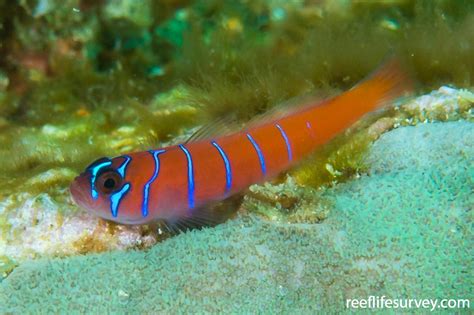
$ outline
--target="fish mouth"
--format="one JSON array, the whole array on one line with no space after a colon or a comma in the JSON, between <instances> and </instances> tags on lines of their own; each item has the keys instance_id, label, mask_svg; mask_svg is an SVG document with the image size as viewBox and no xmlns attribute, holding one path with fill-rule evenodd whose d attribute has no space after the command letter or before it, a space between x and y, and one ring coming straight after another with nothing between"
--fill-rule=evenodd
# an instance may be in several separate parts
<instances>
[{"instance_id":1,"label":"fish mouth","mask_svg":"<svg viewBox=\"0 0 474 315\"><path fill-rule=\"evenodd\" d=\"M81 183L82 179L80 176L77 176L70 185L69 189L71 198L76 205L87 208L87 202L89 199L89 197L82 187Z\"/></svg>"}]
</instances>

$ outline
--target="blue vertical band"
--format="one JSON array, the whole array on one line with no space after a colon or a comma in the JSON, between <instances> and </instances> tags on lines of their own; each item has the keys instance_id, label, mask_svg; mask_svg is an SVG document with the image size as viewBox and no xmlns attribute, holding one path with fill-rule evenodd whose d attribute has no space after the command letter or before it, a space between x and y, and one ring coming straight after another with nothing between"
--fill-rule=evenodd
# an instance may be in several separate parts
<instances>
[{"instance_id":1,"label":"blue vertical band","mask_svg":"<svg viewBox=\"0 0 474 315\"><path fill-rule=\"evenodd\" d=\"M223 150L216 142L217 141L212 141L211 143L218 151L222 158L224 162L225 169L226 175L226 184L225 191L226 193L230 191L232 184L232 175L231 168L229 160L227 156Z\"/></svg>"},{"instance_id":2,"label":"blue vertical band","mask_svg":"<svg viewBox=\"0 0 474 315\"><path fill-rule=\"evenodd\" d=\"M291 145L289 139L286 134L282 127L278 124L274 125L277 127L281 134L285 142L287 150L288 158L289 161L292 161L292 154Z\"/></svg>"},{"instance_id":3,"label":"blue vertical band","mask_svg":"<svg viewBox=\"0 0 474 315\"><path fill-rule=\"evenodd\" d=\"M98 197L98 193L95 187L95 184L97 177L98 172L103 168L108 167L112 165L112 162L109 160L98 164L90 166L89 169L91 173L91 177L90 181L91 187L91 196L95 201Z\"/></svg>"},{"instance_id":4,"label":"blue vertical band","mask_svg":"<svg viewBox=\"0 0 474 315\"><path fill-rule=\"evenodd\" d=\"M110 196L110 206L111 212L113 217L117 217L118 213L118 209L120 205L120 203L125 194L129 191L130 187L130 183L126 183L120 190L114 193Z\"/></svg>"},{"instance_id":5,"label":"blue vertical band","mask_svg":"<svg viewBox=\"0 0 474 315\"><path fill-rule=\"evenodd\" d=\"M123 180L125 177L125 175L126 169L128 165L131 160L131 158L129 156L125 155L126 156L122 156L125 160L122 164L117 170L117 171L121 176Z\"/></svg>"},{"instance_id":6,"label":"blue vertical band","mask_svg":"<svg viewBox=\"0 0 474 315\"><path fill-rule=\"evenodd\" d=\"M186 155L188 172L188 204L190 209L194 209L194 192L195 188L194 187L194 175L193 164L191 155L184 145L180 144L179 147L185 154Z\"/></svg>"},{"instance_id":7,"label":"blue vertical band","mask_svg":"<svg viewBox=\"0 0 474 315\"><path fill-rule=\"evenodd\" d=\"M149 180L144 186L143 194L142 207L142 214L145 218L148 214L149 193L150 185L154 182L158 175L160 167L160 164L158 155L166 151L164 150L151 150L149 151L152 155L154 160L154 166L155 166L153 175L152 176Z\"/></svg>"},{"instance_id":8,"label":"blue vertical band","mask_svg":"<svg viewBox=\"0 0 474 315\"><path fill-rule=\"evenodd\" d=\"M246 135L249 140L255 149L259 159L261 168L263 175L266 175L266 167L264 157L262 152L260 148L251 135L247 133Z\"/></svg>"}]
</instances>

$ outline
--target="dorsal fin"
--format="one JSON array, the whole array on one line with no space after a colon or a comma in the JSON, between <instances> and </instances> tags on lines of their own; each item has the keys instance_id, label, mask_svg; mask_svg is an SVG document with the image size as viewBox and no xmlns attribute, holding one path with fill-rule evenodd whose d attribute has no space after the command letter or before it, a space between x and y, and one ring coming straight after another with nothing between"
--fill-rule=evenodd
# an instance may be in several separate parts
<instances>
[{"instance_id":1,"label":"dorsal fin","mask_svg":"<svg viewBox=\"0 0 474 315\"><path fill-rule=\"evenodd\" d=\"M209 124L204 125L200 128L187 139L185 143L194 142L200 140L209 139L226 135L263 124L267 122L277 120L298 111L321 102L324 99L328 97L327 93L324 98L321 94L313 93L300 96L294 97L275 106L268 111L251 119L251 120L244 124L239 124L234 115L229 115L221 118Z\"/></svg>"},{"instance_id":2,"label":"dorsal fin","mask_svg":"<svg viewBox=\"0 0 474 315\"><path fill-rule=\"evenodd\" d=\"M204 125L200 128L187 139L185 143L194 142L200 140L209 139L226 135L240 130L240 127L237 121L233 115L229 115L221 118L211 123Z\"/></svg>"},{"instance_id":3,"label":"dorsal fin","mask_svg":"<svg viewBox=\"0 0 474 315\"><path fill-rule=\"evenodd\" d=\"M306 108L322 102L331 96L327 93L323 95L324 94L314 92L294 97L287 100L273 107L268 111L251 119L245 126L246 130L251 128L271 121L275 121L299 111L303 110Z\"/></svg>"}]
</instances>

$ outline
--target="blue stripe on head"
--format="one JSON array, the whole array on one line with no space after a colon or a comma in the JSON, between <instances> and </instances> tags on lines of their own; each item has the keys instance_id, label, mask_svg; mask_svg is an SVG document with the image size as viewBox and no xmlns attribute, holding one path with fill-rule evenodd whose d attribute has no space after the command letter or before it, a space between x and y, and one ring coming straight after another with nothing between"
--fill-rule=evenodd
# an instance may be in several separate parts
<instances>
[{"instance_id":1,"label":"blue stripe on head","mask_svg":"<svg viewBox=\"0 0 474 315\"><path fill-rule=\"evenodd\" d=\"M98 193L95 187L95 184L97 177L98 174L101 169L108 167L112 165L112 162L109 160L104 160L106 161L96 164L92 164L92 165L88 167L88 169L91 173L91 177L90 181L91 187L91 195L94 200L98 199Z\"/></svg>"},{"instance_id":2,"label":"blue stripe on head","mask_svg":"<svg viewBox=\"0 0 474 315\"><path fill-rule=\"evenodd\" d=\"M284 139L287 148L288 160L291 161L292 161L292 154L291 145L289 139L286 134L282 127L278 124L276 124L276 126L279 130L281 134Z\"/></svg>"},{"instance_id":3,"label":"blue stripe on head","mask_svg":"<svg viewBox=\"0 0 474 315\"><path fill-rule=\"evenodd\" d=\"M155 167L154 172L152 176L148 182L144 185L143 197L142 208L142 214L145 218L148 214L149 191L151 185L157 177L159 172L160 166L158 155L165 152L165 150L152 150L148 151L152 154L154 161Z\"/></svg>"},{"instance_id":4,"label":"blue stripe on head","mask_svg":"<svg viewBox=\"0 0 474 315\"><path fill-rule=\"evenodd\" d=\"M260 148L253 138L248 132L246 135L249 140L255 149L257 153L260 163L261 168L263 175L266 175L266 167L264 157L262 152Z\"/></svg>"},{"instance_id":5,"label":"blue stripe on head","mask_svg":"<svg viewBox=\"0 0 474 315\"><path fill-rule=\"evenodd\" d=\"M194 208L194 175L192 158L190 153L186 148L184 145L180 144L179 147L185 154L186 155L188 171L188 200L189 208L192 209Z\"/></svg>"},{"instance_id":6,"label":"blue stripe on head","mask_svg":"<svg viewBox=\"0 0 474 315\"><path fill-rule=\"evenodd\" d=\"M227 156L223 150L216 142L217 141L212 141L211 144L217 149L221 156L224 162L226 175L226 185L225 189L226 193L230 191L232 184L232 175L230 163Z\"/></svg>"},{"instance_id":7,"label":"blue stripe on head","mask_svg":"<svg viewBox=\"0 0 474 315\"><path fill-rule=\"evenodd\" d=\"M130 187L130 183L126 183L120 190L114 193L110 196L110 206L111 212L113 217L117 217L118 213L118 209L120 205L120 203L125 194L129 191Z\"/></svg>"},{"instance_id":8,"label":"blue stripe on head","mask_svg":"<svg viewBox=\"0 0 474 315\"><path fill-rule=\"evenodd\" d=\"M121 176L123 180L125 177L125 175L126 169L128 165L131 160L131 158L129 156L125 155L126 156L122 156L125 160L122 164L117 170L117 171Z\"/></svg>"}]
</instances>

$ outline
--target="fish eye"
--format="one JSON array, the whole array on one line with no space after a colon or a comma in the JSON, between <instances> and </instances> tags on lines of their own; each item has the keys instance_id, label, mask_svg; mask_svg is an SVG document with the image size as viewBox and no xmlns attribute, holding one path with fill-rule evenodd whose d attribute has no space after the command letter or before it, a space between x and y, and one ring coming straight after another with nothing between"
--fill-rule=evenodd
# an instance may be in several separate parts
<instances>
[{"instance_id":1,"label":"fish eye","mask_svg":"<svg viewBox=\"0 0 474 315\"><path fill-rule=\"evenodd\" d=\"M100 191L105 194L109 194L116 190L120 187L122 183L122 179L120 175L116 171L112 170L108 170L99 175L96 182L96 187L98 191Z\"/></svg>"}]
</instances>

